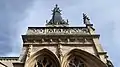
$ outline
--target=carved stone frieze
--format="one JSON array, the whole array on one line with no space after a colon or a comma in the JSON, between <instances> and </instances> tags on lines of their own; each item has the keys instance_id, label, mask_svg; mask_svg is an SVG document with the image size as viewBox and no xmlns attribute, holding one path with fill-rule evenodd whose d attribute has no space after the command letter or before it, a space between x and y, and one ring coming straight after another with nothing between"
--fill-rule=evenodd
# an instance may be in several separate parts
<instances>
[{"instance_id":1,"label":"carved stone frieze","mask_svg":"<svg viewBox=\"0 0 120 67\"><path fill-rule=\"evenodd\" d=\"M29 38L25 40L27 41L24 41L24 44L59 44L57 43L66 44L93 44L93 42L91 38L77 37L79 38L74 37L70 38L64 38L66 37L60 38L56 38L52 37L54 38L50 37L52 38L42 38L36 39L32 38L34 39L29 39Z\"/></svg>"},{"instance_id":2,"label":"carved stone frieze","mask_svg":"<svg viewBox=\"0 0 120 67\"><path fill-rule=\"evenodd\" d=\"M71 28L67 28L63 29L65 28L63 27L59 28L29 28L27 34L30 35L37 35L48 34L52 34L56 35L60 34L60 35L73 34L89 34L88 29L86 28L73 28L69 27Z\"/></svg>"}]
</instances>

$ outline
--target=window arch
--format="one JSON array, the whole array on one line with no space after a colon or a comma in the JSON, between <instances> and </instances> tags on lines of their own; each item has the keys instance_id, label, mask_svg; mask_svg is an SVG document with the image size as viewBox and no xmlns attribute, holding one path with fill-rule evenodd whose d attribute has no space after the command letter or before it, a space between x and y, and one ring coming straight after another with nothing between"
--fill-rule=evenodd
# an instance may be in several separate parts
<instances>
[{"instance_id":1,"label":"window arch","mask_svg":"<svg viewBox=\"0 0 120 67\"><path fill-rule=\"evenodd\" d=\"M57 56L51 51L45 48L41 50L40 50L35 53L30 57L29 58L26 62L28 64L25 64L25 67L60 67L60 62Z\"/></svg>"},{"instance_id":2,"label":"window arch","mask_svg":"<svg viewBox=\"0 0 120 67\"><path fill-rule=\"evenodd\" d=\"M35 67L60 67L59 59L57 57L54 53L49 50L45 48L37 52L39 54L37 58L36 57L36 62L34 66Z\"/></svg>"},{"instance_id":3,"label":"window arch","mask_svg":"<svg viewBox=\"0 0 120 67\"><path fill-rule=\"evenodd\" d=\"M37 61L34 67L58 67L55 63L55 61L48 56L43 55L45 56L40 56Z\"/></svg>"},{"instance_id":4,"label":"window arch","mask_svg":"<svg viewBox=\"0 0 120 67\"><path fill-rule=\"evenodd\" d=\"M91 66L98 67L106 67L106 64L102 62L99 58L85 51L78 49L74 49L70 51L64 55L62 63L62 67L93 67Z\"/></svg>"},{"instance_id":5,"label":"window arch","mask_svg":"<svg viewBox=\"0 0 120 67\"><path fill-rule=\"evenodd\" d=\"M68 62L68 63L67 67L85 67L85 63L84 65L83 61L80 61L82 60L78 57L77 56L73 56Z\"/></svg>"}]
</instances>

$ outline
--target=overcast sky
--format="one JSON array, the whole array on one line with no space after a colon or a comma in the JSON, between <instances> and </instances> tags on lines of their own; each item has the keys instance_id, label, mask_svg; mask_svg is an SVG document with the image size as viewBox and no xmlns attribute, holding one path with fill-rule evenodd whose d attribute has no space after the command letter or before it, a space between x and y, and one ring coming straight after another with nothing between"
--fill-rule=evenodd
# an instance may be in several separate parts
<instances>
[{"instance_id":1,"label":"overcast sky","mask_svg":"<svg viewBox=\"0 0 120 67\"><path fill-rule=\"evenodd\" d=\"M120 23L120 0L0 0L0 56L19 56L21 50L22 44L21 34L25 34L26 31L28 26L45 26L45 20L49 20L51 17L52 12L51 11L56 3L58 5L62 11L62 16L64 19L68 19L69 21L70 26L79 26L83 25L82 18L82 14L83 12L87 14L90 18L91 19L91 23L93 23L97 33L101 35L100 40L101 43L104 49L108 53L109 57L112 61L115 66L116 67L120 67L120 61L117 59L120 59L120 52L119 54L120 48L120 25L119 27Z\"/></svg>"}]
</instances>

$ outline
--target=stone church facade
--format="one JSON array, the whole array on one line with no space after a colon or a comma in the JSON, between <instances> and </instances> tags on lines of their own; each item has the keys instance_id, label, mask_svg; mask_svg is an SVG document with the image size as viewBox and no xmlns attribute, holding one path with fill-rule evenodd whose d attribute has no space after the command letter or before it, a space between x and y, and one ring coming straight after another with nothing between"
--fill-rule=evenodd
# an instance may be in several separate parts
<instances>
[{"instance_id":1,"label":"stone church facade","mask_svg":"<svg viewBox=\"0 0 120 67\"><path fill-rule=\"evenodd\" d=\"M51 20L47 21L46 22L46 27L28 27L28 29L25 35L22 35L23 43L23 47L22 52L19 57L0 57L0 67L113 67L113 65L109 59L108 61L108 57L101 46L100 42L99 44L99 39L100 35L95 33L95 29L93 28L93 24L90 23L90 19L88 18L86 14L83 14L83 21L85 25L84 27L71 27L70 28L68 19L66 22L61 16L61 11L57 5L56 5L54 9L52 11L52 16Z\"/></svg>"}]
</instances>

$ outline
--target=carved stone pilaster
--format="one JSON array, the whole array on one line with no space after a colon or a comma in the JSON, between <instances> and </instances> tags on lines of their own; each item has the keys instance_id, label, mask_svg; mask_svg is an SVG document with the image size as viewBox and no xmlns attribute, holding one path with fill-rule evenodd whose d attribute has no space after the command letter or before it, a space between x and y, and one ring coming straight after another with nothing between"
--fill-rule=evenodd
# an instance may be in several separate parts
<instances>
[{"instance_id":1,"label":"carved stone pilaster","mask_svg":"<svg viewBox=\"0 0 120 67\"><path fill-rule=\"evenodd\" d=\"M62 55L63 57L62 52L62 45L59 43L57 47L57 53L58 57L60 60L61 62L62 58Z\"/></svg>"},{"instance_id":2,"label":"carved stone pilaster","mask_svg":"<svg viewBox=\"0 0 120 67\"><path fill-rule=\"evenodd\" d=\"M28 50L27 57L29 58L31 56L32 48L34 46L30 45L28 46Z\"/></svg>"}]
</instances>

